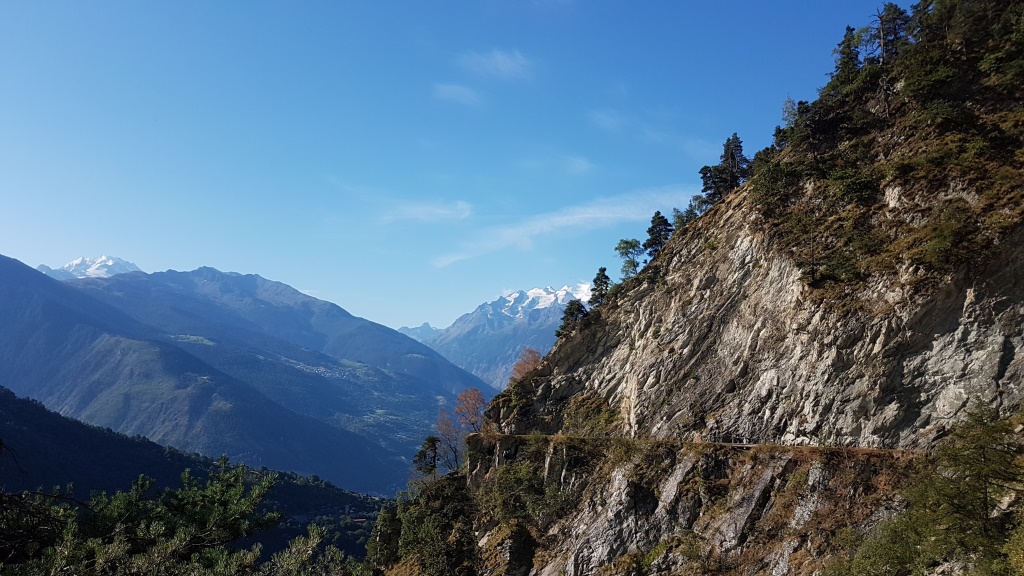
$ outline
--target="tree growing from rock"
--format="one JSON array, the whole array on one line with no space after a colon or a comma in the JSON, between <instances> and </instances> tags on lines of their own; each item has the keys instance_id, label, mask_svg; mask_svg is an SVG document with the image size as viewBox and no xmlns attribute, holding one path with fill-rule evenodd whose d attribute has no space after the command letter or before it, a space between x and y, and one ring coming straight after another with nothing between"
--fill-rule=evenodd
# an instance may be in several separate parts
<instances>
[{"instance_id":1,"label":"tree growing from rock","mask_svg":"<svg viewBox=\"0 0 1024 576\"><path fill-rule=\"evenodd\" d=\"M533 348L528 347L523 349L512 369L511 381L516 381L522 378L527 374L540 366L542 361L542 357L539 351Z\"/></svg>"},{"instance_id":2,"label":"tree growing from rock","mask_svg":"<svg viewBox=\"0 0 1024 576\"><path fill-rule=\"evenodd\" d=\"M662 215L660 211L656 211L651 220L651 225L648 229L648 238L644 242L642 246L652 261L664 247L672 235L673 227L666 217Z\"/></svg>"},{"instance_id":3,"label":"tree growing from rock","mask_svg":"<svg viewBox=\"0 0 1024 576\"><path fill-rule=\"evenodd\" d=\"M704 166L699 170L703 184L702 191L709 202L714 203L721 200L728 194L740 186L749 177L750 167L750 162L743 152L742 142L735 132L724 143L720 163L714 166Z\"/></svg>"},{"instance_id":4,"label":"tree growing from rock","mask_svg":"<svg viewBox=\"0 0 1024 576\"><path fill-rule=\"evenodd\" d=\"M605 302L611 287L611 281L607 273L606 267L600 267L595 277L592 282L591 291L591 296L587 303L592 307L599 306Z\"/></svg>"},{"instance_id":5,"label":"tree growing from rock","mask_svg":"<svg viewBox=\"0 0 1024 576\"><path fill-rule=\"evenodd\" d=\"M645 251L638 239L621 239L614 249L623 260L623 263L620 271L623 279L628 279L634 277L640 270L641 264L639 259L644 255Z\"/></svg>"},{"instance_id":6,"label":"tree growing from rock","mask_svg":"<svg viewBox=\"0 0 1024 576\"><path fill-rule=\"evenodd\" d=\"M454 412L457 422L465 434L481 432L483 422L483 415L486 408L487 404L481 391L475 387L471 387L466 389L458 395L456 404L454 408Z\"/></svg>"},{"instance_id":7,"label":"tree growing from rock","mask_svg":"<svg viewBox=\"0 0 1024 576\"><path fill-rule=\"evenodd\" d=\"M573 332L578 326L581 321L587 317L588 311L583 303L577 299L572 299L566 306L563 315L560 327L556 331L556 337L560 338Z\"/></svg>"}]
</instances>

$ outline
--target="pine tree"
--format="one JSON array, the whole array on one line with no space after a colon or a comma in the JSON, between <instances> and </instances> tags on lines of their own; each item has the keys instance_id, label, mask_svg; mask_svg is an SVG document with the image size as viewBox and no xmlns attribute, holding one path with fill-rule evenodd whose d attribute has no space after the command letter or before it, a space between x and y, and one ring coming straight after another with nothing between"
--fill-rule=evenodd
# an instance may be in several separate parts
<instances>
[{"instance_id":1,"label":"pine tree","mask_svg":"<svg viewBox=\"0 0 1024 576\"><path fill-rule=\"evenodd\" d=\"M985 407L976 407L971 409L965 422L959 424L935 453L936 472L916 483L908 499L934 527L956 526L956 530L942 532L950 547L971 550L990 549L995 546L1005 518L995 515L1000 501L1009 493L1020 489L1024 480L1024 468L1020 462L1024 448L1009 421L999 419L995 410Z\"/></svg>"},{"instance_id":2,"label":"pine tree","mask_svg":"<svg viewBox=\"0 0 1024 576\"><path fill-rule=\"evenodd\" d=\"M600 267L592 282L591 291L591 296L587 303L592 307L599 306L605 302L610 288L610 279L606 272L606 267Z\"/></svg>"},{"instance_id":3,"label":"pine tree","mask_svg":"<svg viewBox=\"0 0 1024 576\"><path fill-rule=\"evenodd\" d=\"M743 152L742 142L735 132L725 142L719 164L714 166L704 166L699 170L703 185L702 190L707 200L712 203L720 201L727 194L739 187L749 176L750 162Z\"/></svg>"},{"instance_id":4,"label":"pine tree","mask_svg":"<svg viewBox=\"0 0 1024 576\"><path fill-rule=\"evenodd\" d=\"M651 220L651 225L648 229L648 239L644 242L642 246L645 250L652 261L662 249L671 237L673 231L673 227L666 217L662 215L660 211L656 211Z\"/></svg>"},{"instance_id":5,"label":"pine tree","mask_svg":"<svg viewBox=\"0 0 1024 576\"><path fill-rule=\"evenodd\" d=\"M911 21L909 14L899 6L891 2L887 2L881 10L877 11L874 20L874 25L871 30L873 40L877 42L879 63L883 65L895 58L907 42L907 29Z\"/></svg>"},{"instance_id":6,"label":"pine tree","mask_svg":"<svg viewBox=\"0 0 1024 576\"><path fill-rule=\"evenodd\" d=\"M704 196L696 195L691 198L685 210L673 209L673 232L679 231L695 220L706 211L710 204Z\"/></svg>"},{"instance_id":7,"label":"pine tree","mask_svg":"<svg viewBox=\"0 0 1024 576\"><path fill-rule=\"evenodd\" d=\"M853 82L861 67L860 46L862 42L861 36L853 27L847 26L843 39L833 51L836 58L835 70L831 75L832 80L837 83L840 87L848 85Z\"/></svg>"},{"instance_id":8,"label":"pine tree","mask_svg":"<svg viewBox=\"0 0 1024 576\"><path fill-rule=\"evenodd\" d=\"M439 453L441 440L438 436L432 435L428 435L424 440L418 452L414 455L413 463L416 470L425 476L432 476L436 474L439 457Z\"/></svg>"},{"instance_id":9,"label":"pine tree","mask_svg":"<svg viewBox=\"0 0 1024 576\"><path fill-rule=\"evenodd\" d=\"M587 309L581 301L577 299L573 299L567 304L563 314L561 325L556 331L555 336L560 338L573 332L582 320L586 318L588 314Z\"/></svg>"}]
</instances>

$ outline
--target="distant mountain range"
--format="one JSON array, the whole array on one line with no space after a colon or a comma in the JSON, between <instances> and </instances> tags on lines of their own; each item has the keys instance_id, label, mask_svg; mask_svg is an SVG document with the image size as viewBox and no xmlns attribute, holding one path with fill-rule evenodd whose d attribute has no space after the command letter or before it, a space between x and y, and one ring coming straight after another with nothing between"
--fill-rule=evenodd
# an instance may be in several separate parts
<instances>
[{"instance_id":1,"label":"distant mountain range","mask_svg":"<svg viewBox=\"0 0 1024 576\"><path fill-rule=\"evenodd\" d=\"M0 257L0 384L63 414L128 434L138 434L181 449L214 456L224 453L247 464L322 476L345 488L388 495L405 483L411 453L430 431L439 406L452 403L456 394L473 385L489 396L495 392L427 347L386 327L353 316L336 305L307 296L288 286L253 275L242 275L203 268L190 272L134 273L57 282L11 259Z\"/></svg>"},{"instance_id":2,"label":"distant mountain range","mask_svg":"<svg viewBox=\"0 0 1024 576\"><path fill-rule=\"evenodd\" d=\"M423 342L457 365L481 378L495 388L502 389L507 385L513 366L524 348L533 348L544 354L552 347L556 339L554 333L560 324L565 305L572 299L588 300L590 296L590 284L578 284L572 287L566 286L556 290L550 287L517 291L480 305L475 310L460 317L449 328L437 329L426 323L416 328L401 327L399 331Z\"/></svg>"},{"instance_id":3,"label":"distant mountain range","mask_svg":"<svg viewBox=\"0 0 1024 576\"><path fill-rule=\"evenodd\" d=\"M417 327L407 327L403 326L398 329L399 332L416 340L422 343L427 343L441 333L443 329L433 327L429 323L425 322L423 324Z\"/></svg>"},{"instance_id":4,"label":"distant mountain range","mask_svg":"<svg viewBox=\"0 0 1024 576\"><path fill-rule=\"evenodd\" d=\"M97 258L81 257L72 261L57 269L51 268L45 265L38 266L37 270L53 278L60 280L68 280L76 278L105 278L124 273L142 271L135 264L116 257L101 256Z\"/></svg>"}]
</instances>

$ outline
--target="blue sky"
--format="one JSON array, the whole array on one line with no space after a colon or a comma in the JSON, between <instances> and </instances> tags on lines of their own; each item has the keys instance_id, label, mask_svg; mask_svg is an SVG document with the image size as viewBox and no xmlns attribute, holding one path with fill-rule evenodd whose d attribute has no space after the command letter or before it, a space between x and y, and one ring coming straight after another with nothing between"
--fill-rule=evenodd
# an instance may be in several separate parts
<instances>
[{"instance_id":1,"label":"blue sky","mask_svg":"<svg viewBox=\"0 0 1024 576\"><path fill-rule=\"evenodd\" d=\"M440 327L507 290L590 281L600 265L619 270L613 248L619 238L643 238L654 210L670 213L700 189L699 167L717 162L723 140L737 131L749 155L769 144L785 98L812 99L834 65L831 53L847 25L864 26L882 2L807 0L708 2L659 1L499 0L408 2L353 0L346 2L0 2L0 252L29 264L61 265L79 256L118 255L149 271L207 266L276 279L391 327L429 322Z\"/></svg>"}]
</instances>

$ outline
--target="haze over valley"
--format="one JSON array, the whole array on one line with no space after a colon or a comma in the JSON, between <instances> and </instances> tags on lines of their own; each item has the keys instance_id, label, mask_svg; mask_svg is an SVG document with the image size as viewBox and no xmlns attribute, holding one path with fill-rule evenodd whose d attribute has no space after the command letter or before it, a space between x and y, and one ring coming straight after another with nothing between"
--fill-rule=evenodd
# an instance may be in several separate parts
<instances>
[{"instance_id":1,"label":"haze over valley","mask_svg":"<svg viewBox=\"0 0 1024 576\"><path fill-rule=\"evenodd\" d=\"M298 5L76 3L0 5L0 213L0 574L291 576L1017 575L1024 567L1024 1L641 3L492 0L465 4L309 3Z\"/></svg>"}]
</instances>

